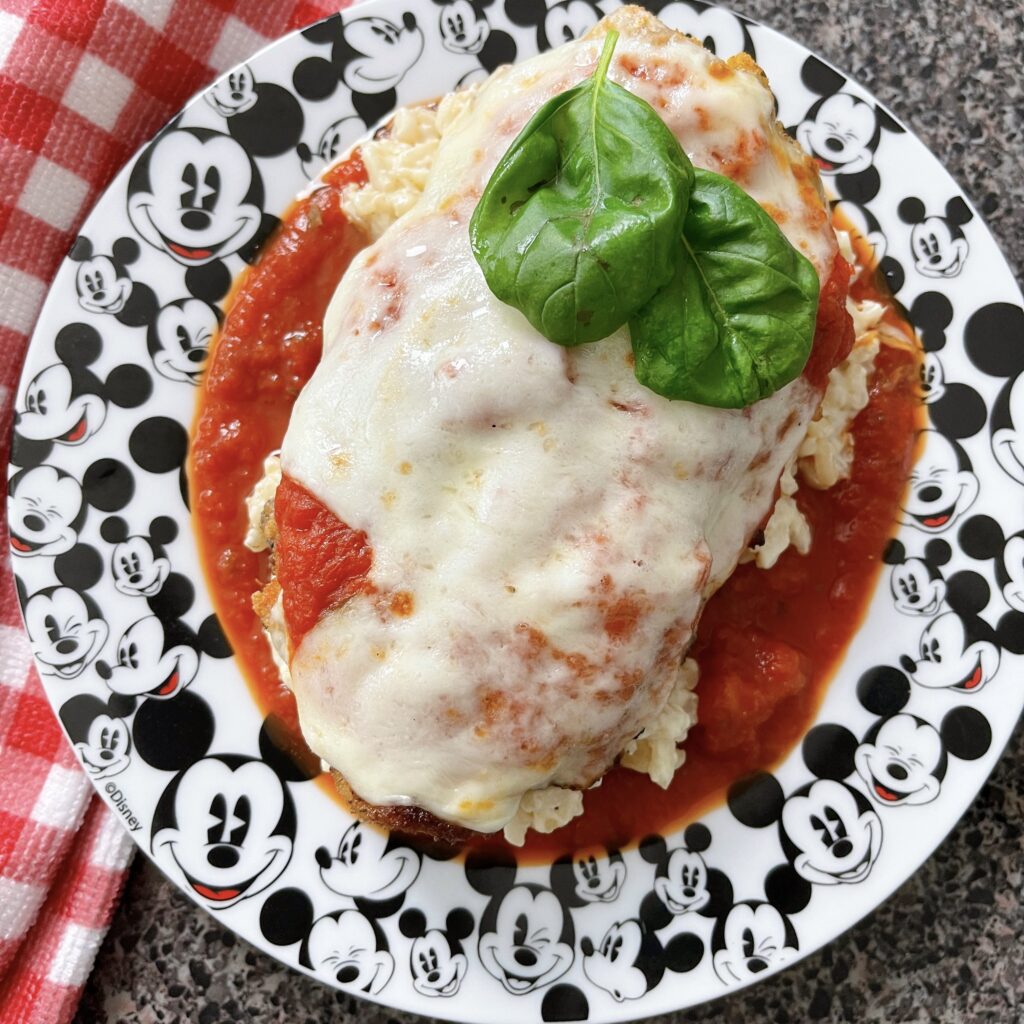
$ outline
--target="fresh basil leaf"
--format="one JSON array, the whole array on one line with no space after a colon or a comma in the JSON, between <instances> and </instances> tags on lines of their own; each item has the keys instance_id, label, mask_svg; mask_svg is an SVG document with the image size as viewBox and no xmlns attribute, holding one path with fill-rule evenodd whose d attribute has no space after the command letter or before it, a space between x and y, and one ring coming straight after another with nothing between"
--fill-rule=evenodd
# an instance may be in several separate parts
<instances>
[{"instance_id":1,"label":"fresh basil leaf","mask_svg":"<svg viewBox=\"0 0 1024 1024\"><path fill-rule=\"evenodd\" d=\"M519 309L539 332L556 344L572 346L605 338L629 320L671 278L694 170L675 137L650 105L606 78L617 35L610 31L594 75L544 104L519 134L494 170L471 219L469 239L490 290L501 300Z\"/></svg>"},{"instance_id":2,"label":"fresh basil leaf","mask_svg":"<svg viewBox=\"0 0 1024 1024\"><path fill-rule=\"evenodd\" d=\"M637 379L664 397L724 408L743 408L776 392L800 374L811 352L817 313L819 282L814 266L791 245L775 223L759 204L729 178L697 168L681 240L673 259L675 277L629 321Z\"/></svg>"}]
</instances>

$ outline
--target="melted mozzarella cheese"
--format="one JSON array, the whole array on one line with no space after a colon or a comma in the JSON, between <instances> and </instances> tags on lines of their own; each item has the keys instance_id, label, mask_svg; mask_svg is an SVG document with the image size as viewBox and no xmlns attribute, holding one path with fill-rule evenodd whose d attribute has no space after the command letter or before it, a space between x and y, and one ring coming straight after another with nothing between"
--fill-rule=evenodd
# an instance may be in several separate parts
<instances>
[{"instance_id":1,"label":"melted mozzarella cheese","mask_svg":"<svg viewBox=\"0 0 1024 1024\"><path fill-rule=\"evenodd\" d=\"M663 399L636 382L626 329L599 343L569 350L551 344L490 293L469 247L468 220L493 167L537 106L593 72L608 22L622 33L610 74L657 109L696 164L729 174L766 207L824 277L837 250L813 172L773 119L773 97L759 74L730 66L635 8L618 11L587 38L492 75L444 136L422 199L351 264L325 318L324 358L296 404L282 450L283 470L317 496L346 524L366 532L373 549L373 593L358 595L323 617L292 653L291 676L305 739L369 803L417 805L446 820L489 833L513 818L524 792L551 785L581 788L593 784L664 707L680 674L680 663L705 599L730 575L750 536L770 510L780 474L804 436L821 394L802 379L746 410L721 410ZM400 591L412 597L402 601L397 615L386 598Z\"/></svg>"}]
</instances>

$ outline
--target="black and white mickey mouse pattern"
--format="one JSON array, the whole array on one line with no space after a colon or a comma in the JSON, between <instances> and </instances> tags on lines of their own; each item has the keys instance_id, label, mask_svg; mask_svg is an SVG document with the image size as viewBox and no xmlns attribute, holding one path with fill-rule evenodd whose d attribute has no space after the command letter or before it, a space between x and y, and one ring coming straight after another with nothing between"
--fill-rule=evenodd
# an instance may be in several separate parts
<instances>
[{"instance_id":1,"label":"black and white mickey mouse pattern","mask_svg":"<svg viewBox=\"0 0 1024 1024\"><path fill-rule=\"evenodd\" d=\"M193 680L198 670L199 655L190 638L179 638L174 630L166 630L158 616L150 615L136 621L125 631L117 642L115 659L112 665L104 661L97 662L97 670L113 692L125 695L148 695L155 698L170 698Z\"/></svg>"},{"instance_id":2,"label":"black and white mickey mouse pattern","mask_svg":"<svg viewBox=\"0 0 1024 1024\"><path fill-rule=\"evenodd\" d=\"M116 589L127 596L152 597L159 593L170 573L171 564L164 547L178 536L177 523L169 517L159 516L150 522L147 534L130 535L128 525L121 517L110 517L100 526L103 539L115 545L110 562L111 574Z\"/></svg>"},{"instance_id":3,"label":"black and white mickey mouse pattern","mask_svg":"<svg viewBox=\"0 0 1024 1024\"><path fill-rule=\"evenodd\" d=\"M125 716L134 710L134 701L125 702L115 697L106 703L90 695L82 694L71 698L60 707L59 716L88 776L95 780L102 780L123 773L130 764L132 749L129 726Z\"/></svg>"},{"instance_id":4,"label":"black and white mickey mouse pattern","mask_svg":"<svg viewBox=\"0 0 1024 1024\"><path fill-rule=\"evenodd\" d=\"M132 238L119 238L114 242L109 256L95 253L93 243L81 234L69 250L68 258L78 263L76 286L80 306L87 312L111 314L124 325L137 326L148 321L156 304L155 294L149 286L132 280L129 267L139 259L140 245Z\"/></svg>"},{"instance_id":5,"label":"black and white mickey mouse pattern","mask_svg":"<svg viewBox=\"0 0 1024 1024\"><path fill-rule=\"evenodd\" d=\"M414 12L406 10L397 22L378 16L355 16L335 15L305 30L303 34L310 42L330 45L329 57L308 57L295 68L293 83L298 95L307 100L324 100L332 97L341 84L349 91L352 106L367 128L372 126L393 109L397 101L397 86L420 58L424 45L424 35Z\"/></svg>"},{"instance_id":6,"label":"black and white mickey mouse pattern","mask_svg":"<svg viewBox=\"0 0 1024 1024\"><path fill-rule=\"evenodd\" d=\"M980 574L965 569L951 577L946 583L946 602L950 608L929 621L920 636L916 658L904 653L899 663L915 683L932 689L950 689L973 695L992 680L999 668L1003 650L1019 653L1024 650L1024 631L1017 611L1004 615L994 628L982 615L990 600L990 586Z\"/></svg>"},{"instance_id":7,"label":"black and white mickey mouse pattern","mask_svg":"<svg viewBox=\"0 0 1024 1024\"><path fill-rule=\"evenodd\" d=\"M174 867L196 895L212 908L224 909L269 887L283 872L291 855L294 829L292 808L285 786L263 761L219 755L202 759L183 771L166 790L154 816L152 848L156 854L166 850Z\"/></svg>"},{"instance_id":8,"label":"black and white mickey mouse pattern","mask_svg":"<svg viewBox=\"0 0 1024 1024\"><path fill-rule=\"evenodd\" d=\"M404 844L395 836L388 836L362 822L353 821L345 831L334 854L325 847L319 847L315 853L321 879L326 887L337 895L361 898L378 902L400 899L415 881L420 871L421 857L418 851Z\"/></svg>"},{"instance_id":9,"label":"black and white mickey mouse pattern","mask_svg":"<svg viewBox=\"0 0 1024 1024\"><path fill-rule=\"evenodd\" d=\"M908 311L910 321L916 329L925 353L921 371L921 387L922 401L928 406L929 420L938 432L952 439L963 439L977 434L984 426L987 414L984 401L974 388L964 383L947 380L939 354L946 347L947 331L953 319L953 308L947 297L939 292L927 291L921 293L915 298Z\"/></svg>"},{"instance_id":10,"label":"black and white mickey mouse pattern","mask_svg":"<svg viewBox=\"0 0 1024 1024\"><path fill-rule=\"evenodd\" d=\"M20 471L13 476L9 485L8 515L11 551L17 557L56 555L68 551L74 546L85 506L81 485L70 474L51 466L43 465Z\"/></svg>"},{"instance_id":11,"label":"black and white mickey mouse pattern","mask_svg":"<svg viewBox=\"0 0 1024 1024\"><path fill-rule=\"evenodd\" d=\"M98 656L109 634L109 627L90 591L101 580L103 567L98 555L91 547L77 544L67 552L56 556L53 561L53 573L58 581L57 585L45 587L28 596L19 582L19 592L26 629L33 647L40 675L62 680L77 679Z\"/></svg>"},{"instance_id":12,"label":"black and white mickey mouse pattern","mask_svg":"<svg viewBox=\"0 0 1024 1024\"><path fill-rule=\"evenodd\" d=\"M512 994L521 995L551 984L568 972L575 959L575 934L572 916L562 901L550 888L532 883L516 882L517 868L516 864L483 864L471 857L466 864L466 879L472 887L490 898L480 922L478 952L484 968Z\"/></svg>"},{"instance_id":13,"label":"black and white mickey mouse pattern","mask_svg":"<svg viewBox=\"0 0 1024 1024\"><path fill-rule=\"evenodd\" d=\"M475 57L479 66L466 72L459 80L458 85L462 86L483 79L501 65L514 63L517 53L515 41L509 33L493 27L488 18L487 8L493 6L495 0L432 0L439 8L439 27L442 46L448 53Z\"/></svg>"},{"instance_id":14,"label":"black and white mickey mouse pattern","mask_svg":"<svg viewBox=\"0 0 1024 1024\"><path fill-rule=\"evenodd\" d=\"M162 792L152 816L151 851L168 871L209 909L221 911L265 891L284 873L292 856L296 830L296 815L290 785L309 779L307 771L273 743L266 724L259 735L259 757L209 752L214 732L213 716L205 700L186 691L167 701L146 700L136 713L131 728L137 755L155 768L175 773Z\"/></svg>"},{"instance_id":15,"label":"black and white mickey mouse pattern","mask_svg":"<svg viewBox=\"0 0 1024 1024\"><path fill-rule=\"evenodd\" d=\"M489 899L479 921L477 954L483 967L510 995L523 996L541 989L547 989L541 1005L543 1020L569 1020L586 1019L588 1002L577 986L556 983L568 973L575 960L575 929L572 915L567 902L575 888L566 872L551 870L550 886L517 880L518 867L514 861L489 861L470 854L465 863L466 880L472 888Z\"/></svg>"},{"instance_id":16,"label":"black and white mickey mouse pattern","mask_svg":"<svg viewBox=\"0 0 1024 1024\"><path fill-rule=\"evenodd\" d=\"M205 101L223 117L227 118L250 111L257 103L256 83L253 73L247 64L241 64L216 81L204 94Z\"/></svg>"},{"instance_id":17,"label":"black and white mickey mouse pattern","mask_svg":"<svg viewBox=\"0 0 1024 1024\"><path fill-rule=\"evenodd\" d=\"M880 190L881 180L875 164L875 155L884 132L899 134L905 131L884 109L845 90L847 79L814 56L806 58L801 70L801 79L806 88L819 97L808 109L802 121L791 131L803 147L816 161L822 176L841 198L864 204L874 199Z\"/></svg>"},{"instance_id":18,"label":"black and white mickey mouse pattern","mask_svg":"<svg viewBox=\"0 0 1024 1024\"><path fill-rule=\"evenodd\" d=\"M193 296L211 302L221 299L230 287L231 273L222 261L235 253L248 263L277 224L277 218L263 211L264 185L254 157L234 136L206 128L182 127L173 121L137 158L128 181L127 212L132 225L144 241L186 268L185 282Z\"/></svg>"},{"instance_id":19,"label":"black and white mickey mouse pattern","mask_svg":"<svg viewBox=\"0 0 1024 1024\"><path fill-rule=\"evenodd\" d=\"M707 49L724 58L743 51L757 60L757 51L749 30L749 22L744 18L718 5L697 0L650 0L644 6L654 14L669 27L686 33L700 40Z\"/></svg>"},{"instance_id":20,"label":"black and white mickey mouse pattern","mask_svg":"<svg viewBox=\"0 0 1024 1024\"><path fill-rule=\"evenodd\" d=\"M334 162L351 142L365 131L364 123L355 112L338 117L333 104L324 104L324 110L316 112L307 118L305 137L297 144L296 151L301 164L303 176L310 180L316 177L330 164Z\"/></svg>"},{"instance_id":21,"label":"black and white mickey mouse pattern","mask_svg":"<svg viewBox=\"0 0 1024 1024\"><path fill-rule=\"evenodd\" d=\"M79 447L96 434L105 422L109 403L125 408L136 408L148 400L152 392L152 381L148 373L136 364L128 363L117 366L103 379L89 368L100 356L103 345L99 331L86 323L73 323L61 328L54 341L54 351L59 361L44 368L29 380L15 418L12 461L20 463L24 455L17 450L29 441Z\"/></svg>"},{"instance_id":22,"label":"black and white mickey mouse pattern","mask_svg":"<svg viewBox=\"0 0 1024 1024\"><path fill-rule=\"evenodd\" d=\"M988 516L977 516L965 521L959 532L959 540L965 551L978 560L994 560L996 576L1004 599L1014 613L1024 614L1024 529L1006 539L1000 523Z\"/></svg>"},{"instance_id":23,"label":"black and white mickey mouse pattern","mask_svg":"<svg viewBox=\"0 0 1024 1024\"><path fill-rule=\"evenodd\" d=\"M40 673L68 680L76 678L95 659L106 640L109 628L94 601L87 595L65 586L42 589L27 600L23 610L27 632L33 645Z\"/></svg>"},{"instance_id":24,"label":"black and white mickey mouse pattern","mask_svg":"<svg viewBox=\"0 0 1024 1024\"><path fill-rule=\"evenodd\" d=\"M463 943L472 933L475 926L472 914L464 908L456 907L447 914L444 928L428 928L426 918L420 910L409 910L403 913L399 921L401 933L413 941L410 953L410 972L414 989L420 994L432 998L451 998L459 992L469 964Z\"/></svg>"},{"instance_id":25,"label":"black and white mickey mouse pattern","mask_svg":"<svg viewBox=\"0 0 1024 1024\"><path fill-rule=\"evenodd\" d=\"M226 119L227 132L241 144L250 155L261 157L275 156L293 150L302 136L304 121L302 106L288 89L270 82L257 82L250 67L243 64L233 69L212 85L205 95L205 99L214 110Z\"/></svg>"},{"instance_id":26,"label":"black and white mickey mouse pattern","mask_svg":"<svg viewBox=\"0 0 1024 1024\"><path fill-rule=\"evenodd\" d=\"M730 887L728 881L720 871L708 867L703 855L710 845L712 835L704 825L695 824L687 827L683 835L683 845L670 850L662 836L652 835L641 841L639 851L642 858L656 867L653 892L644 902L650 902L652 898L660 903L669 914L677 916L689 913L702 913L713 903L721 902L722 893Z\"/></svg>"},{"instance_id":27,"label":"black and white mickey mouse pattern","mask_svg":"<svg viewBox=\"0 0 1024 1024\"><path fill-rule=\"evenodd\" d=\"M679 931L665 947L675 962L673 970L694 971L710 952L711 967L720 984L733 985L753 980L760 974L788 963L799 951L799 940L789 916L804 909L810 898L810 886L794 874L788 865L773 870L761 883L766 899L735 900L731 880L721 871L706 864L701 853L711 846L711 833L703 824L692 824L683 832L683 857L677 861L706 874L699 908L664 899L664 888L657 886L641 903L640 921L658 931L675 919L693 925L694 916L713 920L709 951L696 931ZM737 819L755 828L765 827L778 816L778 796L772 776L756 776L732 787L729 797L730 808ZM665 838L653 835L642 841L641 852L646 849L645 859L664 865L681 851L666 852ZM657 879L666 877L659 865Z\"/></svg>"},{"instance_id":28,"label":"black and white mickey mouse pattern","mask_svg":"<svg viewBox=\"0 0 1024 1024\"><path fill-rule=\"evenodd\" d=\"M938 794L946 767L946 745L942 734L928 723L911 715L898 715L879 723L874 730L866 735L864 743L857 749L855 762L858 773L869 787L870 796L891 806L932 802Z\"/></svg>"},{"instance_id":29,"label":"black and white mickey mouse pattern","mask_svg":"<svg viewBox=\"0 0 1024 1024\"><path fill-rule=\"evenodd\" d=\"M261 56L214 83L199 111L174 120L136 160L111 222L88 227L72 248L60 302L82 322L54 321L18 399L9 494L12 551L23 582L19 592L44 679L86 772L131 796L149 775L160 798L143 831L158 861L181 886L244 932L258 912L260 936L287 958L346 991L408 1002L405 990L464 1015L462 1001L483 991L521 1015L580 1021L661 990L685 974L687 992L756 979L800 954L803 914L828 911L830 896L877 883L900 820L933 810L997 744L988 699L1010 674L1004 663L1024 650L1024 520L992 518L984 429L1002 473L1024 484L1019 430L1024 418L1024 312L1015 300L965 306L960 288L980 267L984 236L962 200L907 199L916 182L901 184L900 224L893 224L887 157L902 128L813 56L802 60L802 82L817 97L790 99L787 124L819 160L836 209L868 243L877 269L905 302L927 350L921 386L931 425L903 513L906 528L885 552L891 605L910 629L894 630L888 661L865 672L857 688L860 722L820 723L804 738L802 774L784 788L774 776L761 777L719 814L771 852L726 871L728 843L700 822L630 849L580 848L539 869L471 857L438 898L438 856L364 825L310 819L301 809L309 771L275 748L267 723L256 741L215 721L202 665L231 653L214 617L201 609L180 551L187 514L188 416L149 402L154 390L178 406L202 375L230 281L276 224L265 195L282 173L311 177L389 110L413 69L429 58L456 82L474 80L501 62L585 33L613 3L584 0L440 0L415 11L398 1L377 11L340 14L294 38L294 61L269 71ZM696 0L654 0L651 8L719 53L755 49L766 37L746 20ZM115 418L127 441L127 455L114 448Z\"/></svg>"},{"instance_id":30,"label":"black and white mickey mouse pattern","mask_svg":"<svg viewBox=\"0 0 1024 1024\"><path fill-rule=\"evenodd\" d=\"M149 589L157 588L145 599L153 613L134 621L117 641L114 661L97 661L97 672L113 693L129 696L147 696L158 699L170 699L190 684L198 673L201 654L216 658L231 657L231 649L215 615L209 615L195 631L182 618L190 609L194 601L194 588L188 580L177 574L160 579L160 571L148 565L146 573L134 573L122 577L122 586L136 575L140 585L149 580ZM134 545L137 552L142 550L144 543Z\"/></svg>"},{"instance_id":31,"label":"black and white mickey mouse pattern","mask_svg":"<svg viewBox=\"0 0 1024 1024\"><path fill-rule=\"evenodd\" d=\"M703 943L688 934L676 936L663 945L656 932L664 924L660 918L652 920L642 917L613 922L598 944L585 937L581 943L583 973L593 985L608 992L616 1002L639 999L661 983L666 970L681 974L693 970L701 961L704 951Z\"/></svg>"},{"instance_id":32,"label":"black and white mickey mouse pattern","mask_svg":"<svg viewBox=\"0 0 1024 1024\"><path fill-rule=\"evenodd\" d=\"M278 946L298 946L298 962L321 978L350 991L376 996L387 986L395 971L395 961L387 938L377 920L360 909L350 908L336 910L315 918L312 903L306 893L296 888L283 888L271 895L261 908L260 925L264 939Z\"/></svg>"},{"instance_id":33,"label":"black and white mickey mouse pattern","mask_svg":"<svg viewBox=\"0 0 1024 1024\"><path fill-rule=\"evenodd\" d=\"M56 556L69 552L77 545L79 533L90 507L107 513L121 510L131 499L134 492L134 481L129 469L116 459L100 459L87 468L80 483L73 475L51 465L32 465L16 472L9 481L8 524L12 555L21 558Z\"/></svg>"},{"instance_id":34,"label":"black and white mickey mouse pattern","mask_svg":"<svg viewBox=\"0 0 1024 1024\"><path fill-rule=\"evenodd\" d=\"M983 373L1007 380L992 407L990 423L992 452L1001 469L1017 483L1024 484L1024 309L1019 305L1002 302L986 304L971 314L964 329L964 347L971 362Z\"/></svg>"},{"instance_id":35,"label":"black and white mickey mouse pattern","mask_svg":"<svg viewBox=\"0 0 1024 1024\"><path fill-rule=\"evenodd\" d=\"M357 910L347 909L320 918L313 924L305 943L304 954L310 965L316 970L331 973L339 984L375 996L386 986L394 971L395 964L382 932L373 920Z\"/></svg>"},{"instance_id":36,"label":"black and white mickey mouse pattern","mask_svg":"<svg viewBox=\"0 0 1024 1024\"><path fill-rule=\"evenodd\" d=\"M901 504L901 522L927 534L936 534L949 530L966 514L978 497L980 485L969 457L963 447L955 441L934 430L929 429L922 432L924 452L911 471L909 489Z\"/></svg>"},{"instance_id":37,"label":"black and white mickey mouse pattern","mask_svg":"<svg viewBox=\"0 0 1024 1024\"><path fill-rule=\"evenodd\" d=\"M882 824L875 810L863 794L836 778L834 769L828 758L813 757L814 749L804 745L804 758L815 779L787 795L773 775L763 773L732 788L729 795L729 809L743 823L755 829L775 824L788 865L776 869L776 883L810 897L809 885L855 885L868 877L880 853L882 841Z\"/></svg>"},{"instance_id":38,"label":"black and white mickey mouse pattern","mask_svg":"<svg viewBox=\"0 0 1024 1024\"><path fill-rule=\"evenodd\" d=\"M180 498L185 508L189 508L188 484L186 468L186 457L188 449L188 433L182 423L169 417L157 415L141 420L132 430L128 438L128 450L135 465L146 473L160 475L176 473Z\"/></svg>"},{"instance_id":39,"label":"black and white mickey mouse pattern","mask_svg":"<svg viewBox=\"0 0 1024 1024\"><path fill-rule=\"evenodd\" d=\"M304 37L317 44L331 44L330 56L309 56L294 69L293 84L298 95L308 101L329 101L307 103L303 129L295 148L306 179L314 178L343 151L344 147L387 114L397 103L397 86L418 60L423 49L424 37L413 12L406 12L398 23L379 18L358 18L346 22L339 14L304 31ZM335 96L340 85L349 91L348 99L340 104ZM385 75L378 73L382 65L388 69Z\"/></svg>"},{"instance_id":40,"label":"black and white mickey mouse pattern","mask_svg":"<svg viewBox=\"0 0 1024 1024\"><path fill-rule=\"evenodd\" d=\"M910 247L915 267L920 274L932 278L950 278L959 275L963 269L969 252L969 245L962 229L964 225L973 219L973 213L961 196L955 196L946 203L944 215L927 214L925 205L918 197L908 197L900 202L897 213L904 223L911 225Z\"/></svg>"},{"instance_id":41,"label":"black and white mickey mouse pattern","mask_svg":"<svg viewBox=\"0 0 1024 1024\"><path fill-rule=\"evenodd\" d=\"M395 970L395 961L380 922L397 914L419 873L424 854L362 822L353 822L345 831L334 854L325 847L317 848L314 858L325 892L352 902L352 908L342 908L316 918L307 894L296 889L283 889L269 897L261 910L260 925L264 938L278 947L299 944L298 962L342 987L376 996L389 982ZM402 934L416 939L409 958L415 990L431 997L453 997L458 991L469 963L460 942L471 934L474 922L468 912L462 909L450 912L445 929L429 929L419 910L406 911L399 924ZM446 859L451 853L434 851L439 859Z\"/></svg>"},{"instance_id":42,"label":"black and white mickey mouse pattern","mask_svg":"<svg viewBox=\"0 0 1024 1024\"><path fill-rule=\"evenodd\" d=\"M966 761L982 758L991 745L991 730L984 716L971 707L955 707L945 714L938 727L906 710L913 688L905 675L895 667L880 666L863 673L855 690L860 704L877 719L859 739L843 725L824 724L813 727L803 741L804 758L835 779L848 779L856 773L870 799L882 809L929 803L938 798L951 756Z\"/></svg>"},{"instance_id":43,"label":"black and white mickey mouse pattern","mask_svg":"<svg viewBox=\"0 0 1024 1024\"><path fill-rule=\"evenodd\" d=\"M976 616L969 622L965 622L956 612L950 611L942 614L931 621L920 636L917 658L907 655L901 656L901 663L914 681L923 686L934 688L953 688L969 692L977 691L994 676L1000 664L1000 647L994 640L993 632L981 618Z\"/></svg>"},{"instance_id":44,"label":"black and white mickey mouse pattern","mask_svg":"<svg viewBox=\"0 0 1024 1024\"><path fill-rule=\"evenodd\" d=\"M902 542L893 538L883 553L883 561L892 567L890 575L890 591L896 610L905 615L922 616L932 616L938 613L946 598L946 584L941 568L950 561L952 554L949 544L938 538L928 542L920 556L909 557Z\"/></svg>"},{"instance_id":45,"label":"black and white mickey mouse pattern","mask_svg":"<svg viewBox=\"0 0 1024 1024\"><path fill-rule=\"evenodd\" d=\"M980 561L992 560L999 592L1010 610L999 619L997 630L1007 648L1017 654L1024 649L1024 530L1005 538L1001 525L990 516L975 516L965 522L958 532L958 541L965 552Z\"/></svg>"},{"instance_id":46,"label":"black and white mickey mouse pattern","mask_svg":"<svg viewBox=\"0 0 1024 1024\"><path fill-rule=\"evenodd\" d=\"M148 325L147 334L147 347L155 368L162 376L170 380L198 385L205 370L210 346L220 326L222 318L218 308L198 299L188 298L173 301L159 309Z\"/></svg>"},{"instance_id":47,"label":"black and white mickey mouse pattern","mask_svg":"<svg viewBox=\"0 0 1024 1024\"><path fill-rule=\"evenodd\" d=\"M535 30L536 50L543 51L580 38L604 16L598 4L589 0L504 0L505 15L514 25Z\"/></svg>"},{"instance_id":48,"label":"black and white mickey mouse pattern","mask_svg":"<svg viewBox=\"0 0 1024 1024\"><path fill-rule=\"evenodd\" d=\"M575 851L572 855L557 859L551 870L563 879L558 886L563 892L571 885L571 905L580 906L596 903L611 903L618 898L626 879L626 867L624 858L618 849L590 848ZM565 876L571 871L571 881Z\"/></svg>"},{"instance_id":49,"label":"black and white mickey mouse pattern","mask_svg":"<svg viewBox=\"0 0 1024 1024\"><path fill-rule=\"evenodd\" d=\"M712 942L712 961L715 973L723 984L732 985L753 981L765 971L783 966L798 956L799 943L796 931L785 910L772 902L758 901L744 901L734 905L716 924Z\"/></svg>"}]
</instances>

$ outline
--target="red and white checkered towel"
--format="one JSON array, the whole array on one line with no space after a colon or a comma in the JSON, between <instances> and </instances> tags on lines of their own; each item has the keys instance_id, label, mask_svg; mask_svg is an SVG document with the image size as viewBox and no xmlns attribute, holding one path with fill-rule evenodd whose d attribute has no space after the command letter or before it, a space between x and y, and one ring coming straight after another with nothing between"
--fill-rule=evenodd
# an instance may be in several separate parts
<instances>
[{"instance_id":1,"label":"red and white checkered towel","mask_svg":"<svg viewBox=\"0 0 1024 1024\"><path fill-rule=\"evenodd\" d=\"M307 0L0 0L0 465L6 465L12 406L27 342L51 278L91 206L129 156L199 88L276 37L349 4ZM92 792L43 695L17 611L8 557L0 555L0 1024L53 1024L71 1019L122 886L132 849L129 838ZM0 541L8 551L6 514L0 506Z\"/></svg>"}]
</instances>

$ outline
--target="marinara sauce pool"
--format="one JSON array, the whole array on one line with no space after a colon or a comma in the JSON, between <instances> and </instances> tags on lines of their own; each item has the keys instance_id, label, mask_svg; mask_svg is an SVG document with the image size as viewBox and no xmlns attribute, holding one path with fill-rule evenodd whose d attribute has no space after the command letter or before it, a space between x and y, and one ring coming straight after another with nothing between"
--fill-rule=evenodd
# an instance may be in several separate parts
<instances>
[{"instance_id":1,"label":"marinara sauce pool","mask_svg":"<svg viewBox=\"0 0 1024 1024\"><path fill-rule=\"evenodd\" d=\"M856 454L851 478L824 492L802 486L796 499L814 534L808 556L788 550L771 570L742 565L706 606L691 654L700 664L699 721L685 743L686 761L666 791L638 773L614 767L585 798L585 814L551 835L530 834L518 858L540 862L587 847L621 848L651 832L666 832L721 802L730 783L753 771L769 769L783 759L811 725L827 683L867 609L913 458L920 412L917 350L883 344L875 365L869 403L852 425ZM213 350L199 404L189 462L194 521L204 567L217 611L257 701L275 727L278 740L315 769L319 763L301 739L293 696L281 683L250 598L268 579L267 557L244 547L247 519L244 499L262 475L265 455L280 446L296 396L320 360L322 318L340 276L368 239L341 214L339 192L347 183L365 181L365 170L357 155L330 171L320 189L292 206L278 232L233 292L224 326ZM859 298L878 294L865 278L854 285ZM497 838L480 841L485 848L498 849L506 844ZM326 773L321 785L340 801Z\"/></svg>"}]
</instances>

